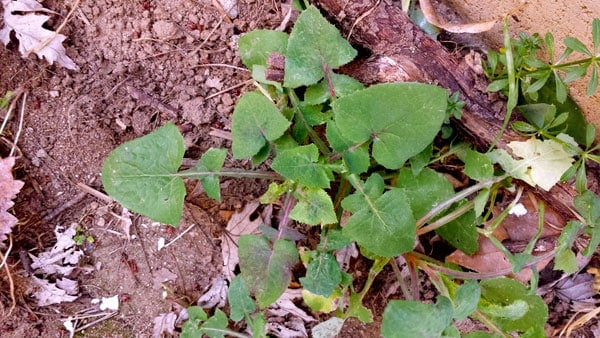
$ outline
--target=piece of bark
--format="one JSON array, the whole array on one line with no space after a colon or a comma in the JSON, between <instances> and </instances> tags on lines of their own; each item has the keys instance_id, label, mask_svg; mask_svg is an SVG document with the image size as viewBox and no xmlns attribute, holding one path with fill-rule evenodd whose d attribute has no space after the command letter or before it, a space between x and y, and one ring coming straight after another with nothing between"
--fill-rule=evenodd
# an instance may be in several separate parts
<instances>
[{"instance_id":1,"label":"piece of bark","mask_svg":"<svg viewBox=\"0 0 600 338\"><path fill-rule=\"evenodd\" d=\"M350 1L344 0L317 0L317 5L327 12L329 19L339 26L345 36L351 31L350 41L353 45L362 47L370 52L370 57L354 62L341 70L366 84L400 81L416 81L436 84L460 94L460 99L466 102L462 117L456 124L474 143L479 149L486 150L501 130L506 108L505 102L496 94L486 92L488 82L483 74L474 70L461 55L446 51L438 41L434 40L411 21L399 7L386 0L381 1L371 0ZM570 183L559 183L548 192L538 188L534 191L547 205L569 219L573 219L573 198L578 193ZM508 128L495 146L510 151L507 144L512 141L524 139ZM593 191L599 193L598 179L599 175L598 166L592 166L588 172L589 187Z\"/></svg>"}]
</instances>

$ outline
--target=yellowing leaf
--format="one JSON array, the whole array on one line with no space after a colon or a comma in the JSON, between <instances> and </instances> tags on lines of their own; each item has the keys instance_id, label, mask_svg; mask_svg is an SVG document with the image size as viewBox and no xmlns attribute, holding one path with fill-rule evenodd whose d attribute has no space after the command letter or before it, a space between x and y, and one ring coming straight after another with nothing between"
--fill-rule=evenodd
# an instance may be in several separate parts
<instances>
[{"instance_id":1,"label":"yellowing leaf","mask_svg":"<svg viewBox=\"0 0 600 338\"><path fill-rule=\"evenodd\" d=\"M489 154L493 161L500 164L507 173L516 178L523 180L533 186L537 185L548 192L560 179L563 174L571 165L574 160L570 154L565 151L561 144L553 140L539 140L533 138L523 142L513 141L508 144L515 155L521 158L517 160L510 156L506 151L499 149Z\"/></svg>"}]
</instances>

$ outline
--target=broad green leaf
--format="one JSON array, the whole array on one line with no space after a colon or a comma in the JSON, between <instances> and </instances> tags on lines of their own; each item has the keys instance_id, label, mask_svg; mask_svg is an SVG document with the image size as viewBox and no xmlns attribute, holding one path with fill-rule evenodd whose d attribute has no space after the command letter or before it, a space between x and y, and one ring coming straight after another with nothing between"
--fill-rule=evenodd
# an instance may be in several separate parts
<instances>
[{"instance_id":1,"label":"broad green leaf","mask_svg":"<svg viewBox=\"0 0 600 338\"><path fill-rule=\"evenodd\" d=\"M329 253L323 253L312 251L312 258L308 265L306 275L306 276L299 279L305 289L314 294L320 295L325 297L329 297L337 286L340 284L342 277L340 268L335 256Z\"/></svg>"},{"instance_id":2,"label":"broad green leaf","mask_svg":"<svg viewBox=\"0 0 600 338\"><path fill-rule=\"evenodd\" d=\"M327 123L326 135L330 145L336 152L340 153L349 171L354 174L360 174L367 171L371 163L367 143L362 144L354 144L350 141L344 138L340 132L338 126L333 122Z\"/></svg>"},{"instance_id":3,"label":"broad green leaf","mask_svg":"<svg viewBox=\"0 0 600 338\"><path fill-rule=\"evenodd\" d=\"M412 172L409 168L403 167L399 173L397 187L403 189L408 197L410 206L415 219L419 219L439 203L444 201L454 195L454 190L452 185L444 176L429 168L424 168L418 175L414 176Z\"/></svg>"},{"instance_id":4,"label":"broad green leaf","mask_svg":"<svg viewBox=\"0 0 600 338\"><path fill-rule=\"evenodd\" d=\"M290 35L286 53L284 83L285 87L293 88L315 84L325 76L330 75L331 71L353 60L357 54L356 50L340 35L339 31L324 18L316 7L310 6L299 15Z\"/></svg>"},{"instance_id":5,"label":"broad green leaf","mask_svg":"<svg viewBox=\"0 0 600 338\"><path fill-rule=\"evenodd\" d=\"M315 187L328 188L331 178L331 171L326 165L318 163L319 153L318 148L313 144L301 146L281 151L273 161L271 168L286 178L293 180L304 186L311 187Z\"/></svg>"},{"instance_id":6,"label":"broad green leaf","mask_svg":"<svg viewBox=\"0 0 600 338\"><path fill-rule=\"evenodd\" d=\"M202 335L200 328L200 324L208 319L207 315L201 307L197 306L191 306L187 308L188 315L188 319L182 326L182 332L180 336L182 338L193 338L198 337Z\"/></svg>"},{"instance_id":7,"label":"broad green leaf","mask_svg":"<svg viewBox=\"0 0 600 338\"><path fill-rule=\"evenodd\" d=\"M376 199L382 195L384 191L385 187L385 183L382 177L377 173L371 174L362 187L355 187L360 191L350 195L343 199L341 204L344 209L353 212L357 212L365 207L369 199L372 200Z\"/></svg>"},{"instance_id":8,"label":"broad green leaf","mask_svg":"<svg viewBox=\"0 0 600 338\"><path fill-rule=\"evenodd\" d=\"M437 229L436 228L436 233L456 248L469 255L474 254L478 249L478 234L475 222L475 210L471 210L466 213L446 224Z\"/></svg>"},{"instance_id":9,"label":"broad green leaf","mask_svg":"<svg viewBox=\"0 0 600 338\"><path fill-rule=\"evenodd\" d=\"M254 337L267 337L267 333L266 331L267 325L267 321L264 316L264 313L261 312L256 315L252 320L252 322L248 324L251 328L253 338Z\"/></svg>"},{"instance_id":10,"label":"broad green leaf","mask_svg":"<svg viewBox=\"0 0 600 338\"><path fill-rule=\"evenodd\" d=\"M532 328L543 331L544 325L548 317L548 309L541 297L531 294L525 286L516 280L507 278L497 278L493 279L485 279L480 282L481 294L481 299L479 305L479 310L486 314L505 332L525 332ZM500 313L502 309L506 310L510 310L512 305L514 312L510 312ZM500 316L492 315L492 313L499 314L503 314ZM525 312L521 313L524 307L527 308ZM490 309L492 312L485 312Z\"/></svg>"},{"instance_id":11,"label":"broad green leaf","mask_svg":"<svg viewBox=\"0 0 600 338\"><path fill-rule=\"evenodd\" d=\"M268 141L272 141L282 136L291 123L284 117L273 103L260 93L252 92L247 92L238 102L234 110L232 120L232 137L233 135L232 148L233 156L238 159L251 157L257 154Z\"/></svg>"},{"instance_id":12,"label":"broad green leaf","mask_svg":"<svg viewBox=\"0 0 600 338\"><path fill-rule=\"evenodd\" d=\"M393 84L379 84L353 93L337 100L332 105L335 121L340 133L347 139L354 144L372 141L372 155L377 162L390 169L400 168L409 158L418 154L430 144L439 131L444 120L447 103L447 94L445 90L436 86L418 83L395 83Z\"/></svg>"},{"instance_id":13,"label":"broad green leaf","mask_svg":"<svg viewBox=\"0 0 600 338\"><path fill-rule=\"evenodd\" d=\"M574 273L578 268L576 257L571 248L577 236L577 232L585 225L575 221L570 221L564 227L559 237L556 246L555 263L554 270L561 270L567 273Z\"/></svg>"},{"instance_id":14,"label":"broad green leaf","mask_svg":"<svg viewBox=\"0 0 600 338\"><path fill-rule=\"evenodd\" d=\"M587 256L593 254L600 243L600 197L594 193L588 190L575 197L574 204L577 210L583 217L588 225L587 232L591 237L587 246L582 253Z\"/></svg>"},{"instance_id":15,"label":"broad green leaf","mask_svg":"<svg viewBox=\"0 0 600 338\"><path fill-rule=\"evenodd\" d=\"M548 192L560 179L564 172L568 170L574 160L572 156L564 150L561 144L551 139L545 140L541 140L533 138L523 142L517 141L510 142L508 145L516 156L523 158L518 160L513 158L505 151L501 149L497 149L487 154L493 162L499 163L506 172L515 178L523 180L533 186L537 185Z\"/></svg>"},{"instance_id":16,"label":"broad green leaf","mask_svg":"<svg viewBox=\"0 0 600 338\"><path fill-rule=\"evenodd\" d=\"M288 34L279 31L271 30L253 30L239 38L238 43L238 47L241 59L244 64L248 69L252 70L255 65L267 66L267 59L272 52L276 52L280 54L285 54L288 40Z\"/></svg>"},{"instance_id":17,"label":"broad green leaf","mask_svg":"<svg viewBox=\"0 0 600 338\"><path fill-rule=\"evenodd\" d=\"M251 314L256 310L256 305L250 296L250 292L241 275L237 275L231 280L228 291L228 300L230 308L230 317L233 321L238 322Z\"/></svg>"},{"instance_id":18,"label":"broad green leaf","mask_svg":"<svg viewBox=\"0 0 600 338\"><path fill-rule=\"evenodd\" d=\"M454 296L454 313L453 318L458 321L464 320L465 319L474 312L477 308L481 292L480 288L476 280L469 280L464 283L458 287Z\"/></svg>"},{"instance_id":19,"label":"broad green leaf","mask_svg":"<svg viewBox=\"0 0 600 338\"><path fill-rule=\"evenodd\" d=\"M227 154L227 150L223 149L209 148L201 157L195 167L185 171L182 173L190 174L191 178L199 179L207 195L217 201L220 201L220 194L219 177L216 173L220 172L224 163Z\"/></svg>"},{"instance_id":20,"label":"broad green leaf","mask_svg":"<svg viewBox=\"0 0 600 338\"><path fill-rule=\"evenodd\" d=\"M264 308L276 301L283 293L291 280L291 268L298 262L298 253L294 244L288 240L282 239L275 241L272 246L264 237L256 235L245 235L240 237L239 242L239 249L240 269L243 277L250 290L254 293L260 307Z\"/></svg>"},{"instance_id":21,"label":"broad green leaf","mask_svg":"<svg viewBox=\"0 0 600 338\"><path fill-rule=\"evenodd\" d=\"M352 241L344 235L341 229L333 229L328 231L326 235L322 235L322 237L317 250L328 251L339 250L349 245Z\"/></svg>"},{"instance_id":22,"label":"broad green leaf","mask_svg":"<svg viewBox=\"0 0 600 338\"><path fill-rule=\"evenodd\" d=\"M543 103L535 103L531 104L521 105L516 108L521 114L524 117L533 125L539 129L541 129L548 124L554 119L557 110L555 105L551 104Z\"/></svg>"},{"instance_id":23,"label":"broad green leaf","mask_svg":"<svg viewBox=\"0 0 600 338\"><path fill-rule=\"evenodd\" d=\"M474 199L474 207L475 217L477 218L481 216L485 210L485 206L487 203L488 199L490 195L490 190L489 188L485 188L480 191Z\"/></svg>"},{"instance_id":24,"label":"broad green leaf","mask_svg":"<svg viewBox=\"0 0 600 338\"><path fill-rule=\"evenodd\" d=\"M485 155L470 149L468 149L466 154L465 161L465 167L464 172L471 178L478 181L483 181L489 179L493 176L493 166L489 158Z\"/></svg>"},{"instance_id":25,"label":"broad green leaf","mask_svg":"<svg viewBox=\"0 0 600 338\"><path fill-rule=\"evenodd\" d=\"M430 146L425 147L423 151L409 159L411 167L412 172L414 176L418 176L422 169L428 165L433 153L433 144L428 145Z\"/></svg>"},{"instance_id":26,"label":"broad green leaf","mask_svg":"<svg viewBox=\"0 0 600 338\"><path fill-rule=\"evenodd\" d=\"M290 218L309 225L328 224L332 224L337 223L337 219L331 198L323 189L317 188L305 188L299 194L298 201L290 213Z\"/></svg>"},{"instance_id":27,"label":"broad green leaf","mask_svg":"<svg viewBox=\"0 0 600 338\"><path fill-rule=\"evenodd\" d=\"M341 74L331 73L331 82L333 83L334 91L336 97L342 97L361 89L364 89L364 85L355 79L349 76ZM330 88L326 79L323 79L318 83L307 88L307 89L304 95L304 102L308 104L320 104L325 102L331 98Z\"/></svg>"},{"instance_id":28,"label":"broad green leaf","mask_svg":"<svg viewBox=\"0 0 600 338\"><path fill-rule=\"evenodd\" d=\"M321 323L312 328L311 332L313 338L332 338L337 337L341 330L345 321L345 320L337 317L333 317Z\"/></svg>"},{"instance_id":29,"label":"broad green leaf","mask_svg":"<svg viewBox=\"0 0 600 338\"><path fill-rule=\"evenodd\" d=\"M508 87L508 79L499 79L493 81L488 85L486 90L489 92L497 92L503 90L503 89Z\"/></svg>"},{"instance_id":30,"label":"broad green leaf","mask_svg":"<svg viewBox=\"0 0 600 338\"><path fill-rule=\"evenodd\" d=\"M371 311L363 305L360 295L356 293L352 292L349 297L349 302L348 307L345 313L346 318L353 317L358 319L364 323L369 323L373 322L373 316Z\"/></svg>"},{"instance_id":31,"label":"broad green leaf","mask_svg":"<svg viewBox=\"0 0 600 338\"><path fill-rule=\"evenodd\" d=\"M585 45L581 41L576 38L568 36L563 39L565 45L573 50L587 55L592 56L592 54Z\"/></svg>"},{"instance_id":32,"label":"broad green leaf","mask_svg":"<svg viewBox=\"0 0 600 338\"><path fill-rule=\"evenodd\" d=\"M205 335L211 338L221 338L225 337L226 331L228 325L228 321L227 317L224 312L219 309L216 309L214 315L207 319L200 328L200 335L195 337L199 337Z\"/></svg>"},{"instance_id":33,"label":"broad green leaf","mask_svg":"<svg viewBox=\"0 0 600 338\"><path fill-rule=\"evenodd\" d=\"M104 162L102 170L102 183L107 193L114 199L125 207L133 211L144 215L156 221L177 226L181 218L185 193L185 187L182 178L176 175L182 161L184 152L183 138L177 127L173 123L168 124L145 136L125 143L112 151Z\"/></svg>"},{"instance_id":34,"label":"broad green leaf","mask_svg":"<svg viewBox=\"0 0 600 338\"><path fill-rule=\"evenodd\" d=\"M386 338L390 337L399 338L428 337L432 338L437 337L442 337L442 333L451 323L453 315L453 311L452 304L448 298L439 296L436 304L427 304L415 301L395 300L390 301L386 307L383 314L383 320L381 328L381 335Z\"/></svg>"},{"instance_id":35,"label":"broad green leaf","mask_svg":"<svg viewBox=\"0 0 600 338\"><path fill-rule=\"evenodd\" d=\"M414 244L414 240L416 235L415 220L412 213L407 195L403 190L394 188L375 199L370 198L362 192L366 202L363 207L351 216L343 229L344 234L355 241L361 246L370 251L382 257L391 257L406 252L411 251Z\"/></svg>"}]
</instances>

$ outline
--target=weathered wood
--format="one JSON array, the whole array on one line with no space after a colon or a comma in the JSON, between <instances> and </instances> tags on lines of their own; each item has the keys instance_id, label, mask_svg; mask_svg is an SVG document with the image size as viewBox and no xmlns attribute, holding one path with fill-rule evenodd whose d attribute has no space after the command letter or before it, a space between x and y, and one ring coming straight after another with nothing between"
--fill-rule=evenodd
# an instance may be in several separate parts
<instances>
[{"instance_id":1,"label":"weathered wood","mask_svg":"<svg viewBox=\"0 0 600 338\"><path fill-rule=\"evenodd\" d=\"M417 81L437 84L448 89L452 92L459 92L461 97L466 103L461 120L456 123L481 150L487 149L501 129L506 109L505 102L495 94L486 93L486 88L488 83L484 75L466 62L464 57L447 51L438 41L434 40L413 23L402 10L388 1L364 0L357 1L339 0L317 0L318 6L328 13L329 19L339 26L345 35L351 34L349 39L353 45L362 47L371 53L367 58L353 63L342 70L367 84L398 81ZM577 193L572 184L562 183L557 185L548 192L541 189L535 189L535 193L551 207L567 218L572 218L573 198ZM507 142L523 139L511 130L506 130L496 145L510 152ZM592 190L598 193L598 171L594 167L588 177Z\"/></svg>"}]
</instances>

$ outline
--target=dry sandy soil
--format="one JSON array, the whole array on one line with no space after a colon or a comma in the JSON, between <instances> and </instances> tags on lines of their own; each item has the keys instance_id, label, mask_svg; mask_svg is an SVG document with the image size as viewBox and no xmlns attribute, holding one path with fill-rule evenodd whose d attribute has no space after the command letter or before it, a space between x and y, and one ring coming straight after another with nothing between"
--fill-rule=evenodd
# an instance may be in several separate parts
<instances>
[{"instance_id":1,"label":"dry sandy soil","mask_svg":"<svg viewBox=\"0 0 600 338\"><path fill-rule=\"evenodd\" d=\"M228 23L210 0L148 1L97 0L81 2L73 17L61 33L67 36L67 53L79 67L79 71L70 71L31 57L25 60L19 55L16 43L0 47L0 93L21 87L29 93L22 132L18 141L20 152L16 173L25 183L14 210L20 221L13 234L15 249L10 258L18 304L12 315L0 318L0 337L42 336L51 337L69 336L61 323L66 317L90 313L92 299L119 295L122 303L118 314L85 329L85 337L120 337L151 336L155 316L196 302L218 274L222 261L219 238L230 216L265 191L265 182L228 180L223 183L223 203L212 202L191 183L182 224L177 228L164 226L135 215L123 216L121 208L78 188L80 183L101 192L100 172L102 163L110 151L123 142L143 135L168 121L183 126L188 158L196 158L209 147L230 147L226 136L234 103L241 92L248 88L249 73L238 67L242 64L236 51L236 37L255 28L277 28L285 17L278 1L239 0L239 17ZM54 244L54 230L57 225L68 226L76 222L82 234L94 239L82 246L85 253L78 276L79 298L71 303L39 308L28 294L27 252L37 254ZM365 301L379 319L390 273L383 273L376 282L375 292ZM57 28L75 1L44 0L43 5L59 13L47 24ZM350 321L342 336L374 336L379 324L366 325ZM2 275L1 299L5 312L10 306L6 276ZM157 244L161 236L168 244L193 225L193 229L159 252ZM563 323L569 313L568 303L552 320ZM10 124L11 133L3 136L12 140L19 129L16 117ZM249 163L228 161L227 166L244 167ZM0 143L0 154L4 157L7 149Z\"/></svg>"}]
</instances>

